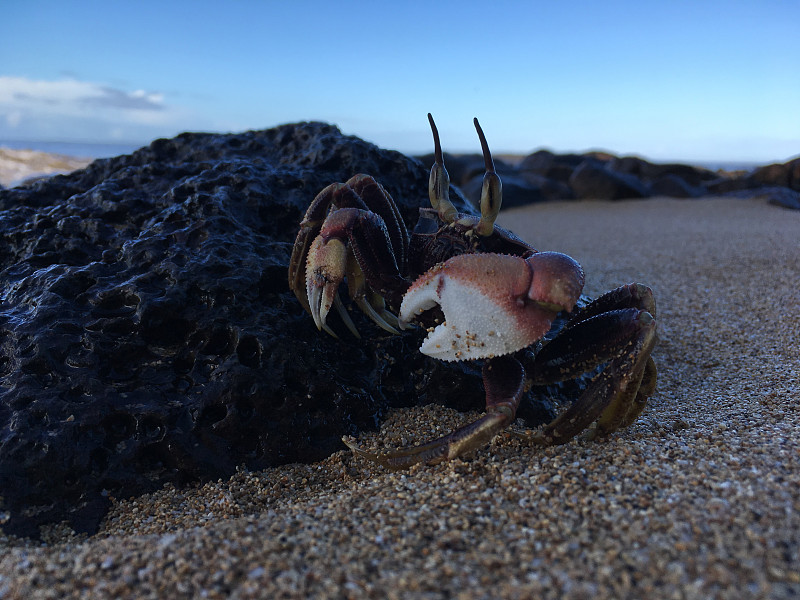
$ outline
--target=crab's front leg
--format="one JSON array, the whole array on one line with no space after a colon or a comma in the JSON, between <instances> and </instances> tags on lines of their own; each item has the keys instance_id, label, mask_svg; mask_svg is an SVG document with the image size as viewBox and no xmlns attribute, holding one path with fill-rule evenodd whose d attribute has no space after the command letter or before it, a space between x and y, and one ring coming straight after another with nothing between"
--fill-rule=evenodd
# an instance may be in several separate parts
<instances>
[{"instance_id":1,"label":"crab's front leg","mask_svg":"<svg viewBox=\"0 0 800 600\"><path fill-rule=\"evenodd\" d=\"M389 321L394 320L392 316L380 306L381 312L376 311L372 305L379 300L367 297L367 293L374 292L381 298L387 297L396 302L409 284L401 274L393 251L389 234L382 218L374 212L355 208L341 208L330 213L309 249L305 274L305 286L310 312L318 328L327 330L326 319L331 307L338 302L338 288L347 276L350 295L359 306L376 324L393 333L399 333Z\"/></svg>"},{"instance_id":2,"label":"crab's front leg","mask_svg":"<svg viewBox=\"0 0 800 600\"><path fill-rule=\"evenodd\" d=\"M479 419L435 440L418 446L386 452L371 453L364 450L349 438L343 438L344 442L356 455L381 465L391 470L403 469L419 463L434 464L460 456L484 446L498 433L503 430L513 421L523 393L525 377L522 365L510 355L487 360L484 364L482 372L486 395L486 412Z\"/></svg>"},{"instance_id":3,"label":"crab's front leg","mask_svg":"<svg viewBox=\"0 0 800 600\"><path fill-rule=\"evenodd\" d=\"M344 183L333 183L319 193L306 211L294 244L288 272L288 283L303 307L314 317L318 327L335 336L324 320L331 305L335 305L343 320L354 335L359 336L335 290L346 275L351 296L366 314L382 327L395 331L391 323L396 323L396 319L384 309L383 298L374 291L367 289L367 280L360 262L367 266L368 271L382 272L386 269L402 270L407 261L408 245L408 233L396 205L385 189L370 176L359 173ZM390 286L402 292L408 285L395 277ZM365 248L363 261L353 253L360 245ZM316 301L314 309L310 306L309 299L314 294ZM309 278L313 278L319 285L309 286ZM379 258L372 260L375 253L381 254ZM376 247L375 252L369 252L369 247Z\"/></svg>"}]
</instances>

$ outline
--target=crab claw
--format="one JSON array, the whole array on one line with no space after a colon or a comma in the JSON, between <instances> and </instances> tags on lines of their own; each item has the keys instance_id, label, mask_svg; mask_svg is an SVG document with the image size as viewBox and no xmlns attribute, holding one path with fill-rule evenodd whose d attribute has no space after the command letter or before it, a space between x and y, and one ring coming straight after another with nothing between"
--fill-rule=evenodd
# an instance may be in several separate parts
<instances>
[{"instance_id":1,"label":"crab claw","mask_svg":"<svg viewBox=\"0 0 800 600\"><path fill-rule=\"evenodd\" d=\"M421 353L446 361L455 361L488 358L513 353L541 339L549 330L558 311L572 309L580 296L584 281L583 270L570 256L553 252L541 252L524 259L520 257L487 253L459 255L435 266L414 282L402 300L399 318L401 327L419 315L439 304L446 321L432 329L420 348Z\"/></svg>"},{"instance_id":2,"label":"crab claw","mask_svg":"<svg viewBox=\"0 0 800 600\"><path fill-rule=\"evenodd\" d=\"M334 335L332 330L326 325L327 314L338 298L338 287L344 278L347 259L346 248L343 242L337 238L333 238L326 242L322 236L318 236L313 242L308 255L306 271L306 290L311 314L318 329L323 329Z\"/></svg>"}]
</instances>

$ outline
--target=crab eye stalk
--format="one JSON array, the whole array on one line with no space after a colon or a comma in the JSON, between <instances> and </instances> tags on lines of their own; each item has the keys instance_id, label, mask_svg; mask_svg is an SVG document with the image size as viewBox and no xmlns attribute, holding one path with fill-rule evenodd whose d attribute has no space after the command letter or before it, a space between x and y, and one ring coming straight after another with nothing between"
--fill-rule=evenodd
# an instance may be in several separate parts
<instances>
[{"instance_id":1,"label":"crab eye stalk","mask_svg":"<svg viewBox=\"0 0 800 600\"><path fill-rule=\"evenodd\" d=\"M482 187L480 205L481 217L475 231L482 236L488 236L493 233L494 223L499 213L502 201L502 186L500 178L496 173L492 157L485 137L477 118L473 120L480 140L486 168Z\"/></svg>"},{"instance_id":2,"label":"crab eye stalk","mask_svg":"<svg viewBox=\"0 0 800 600\"><path fill-rule=\"evenodd\" d=\"M432 115L428 112L428 119L432 130L434 141L435 162L431 169L429 181L429 196L432 207L436 210L440 218L446 223L452 223L457 217L457 212L449 197L450 178L444 166L443 155L437 128L434 122Z\"/></svg>"}]
</instances>

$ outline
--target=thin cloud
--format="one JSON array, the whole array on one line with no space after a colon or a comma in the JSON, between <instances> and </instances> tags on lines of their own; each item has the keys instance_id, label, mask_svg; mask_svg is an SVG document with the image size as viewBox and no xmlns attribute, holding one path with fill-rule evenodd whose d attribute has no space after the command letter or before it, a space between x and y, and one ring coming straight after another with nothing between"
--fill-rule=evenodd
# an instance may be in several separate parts
<instances>
[{"instance_id":1,"label":"thin cloud","mask_svg":"<svg viewBox=\"0 0 800 600\"><path fill-rule=\"evenodd\" d=\"M87 104L92 105L127 110L150 110L161 111L166 109L163 103L163 95L156 93L148 93L142 90L138 90L133 92L128 92L110 87L104 86L98 89L102 94L87 97L83 99Z\"/></svg>"},{"instance_id":2,"label":"thin cloud","mask_svg":"<svg viewBox=\"0 0 800 600\"><path fill-rule=\"evenodd\" d=\"M38 80L21 77L0 76L0 116L0 139L89 139L100 141L122 139L140 140L173 135L183 130L197 127L196 118L187 108L169 103L161 92L148 90L125 90L105 84L68 78L53 80Z\"/></svg>"},{"instance_id":3,"label":"thin cloud","mask_svg":"<svg viewBox=\"0 0 800 600\"><path fill-rule=\"evenodd\" d=\"M19 105L23 108L34 108L38 106L44 106L51 110L60 110L67 113L85 112L89 106L93 110L100 108L123 112L144 110L151 111L162 111L167 108L162 94L140 90L130 92L105 85L71 79L63 79L55 81L35 80L19 77L0 77L0 106Z\"/></svg>"}]
</instances>

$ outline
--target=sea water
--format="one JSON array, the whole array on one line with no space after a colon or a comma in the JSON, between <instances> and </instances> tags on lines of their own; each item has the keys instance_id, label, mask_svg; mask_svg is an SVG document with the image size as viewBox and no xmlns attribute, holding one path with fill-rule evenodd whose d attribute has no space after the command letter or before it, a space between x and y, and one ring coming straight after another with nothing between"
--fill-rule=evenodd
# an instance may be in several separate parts
<instances>
[{"instance_id":1,"label":"sea water","mask_svg":"<svg viewBox=\"0 0 800 600\"><path fill-rule=\"evenodd\" d=\"M134 143L91 143L69 142L30 141L8 140L0 140L0 147L16 150L32 150L75 157L96 159L116 156L124 154L129 154L147 143L138 144Z\"/></svg>"}]
</instances>

